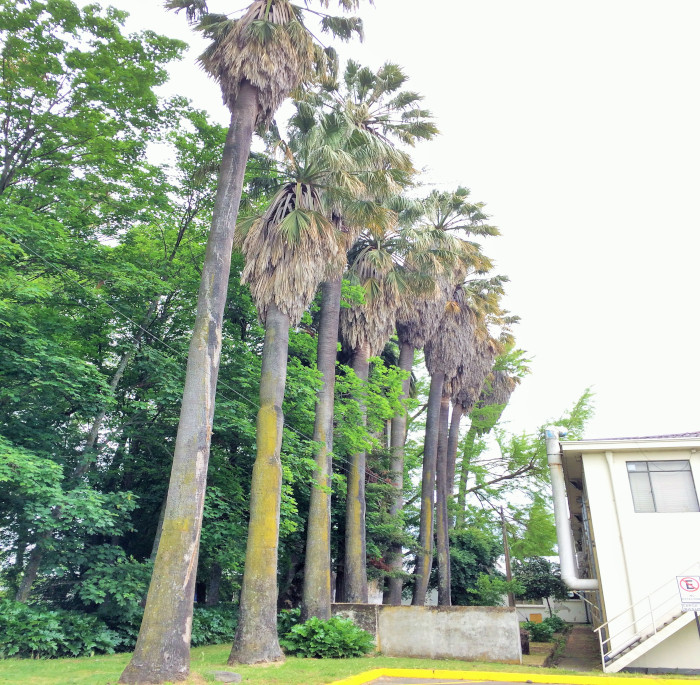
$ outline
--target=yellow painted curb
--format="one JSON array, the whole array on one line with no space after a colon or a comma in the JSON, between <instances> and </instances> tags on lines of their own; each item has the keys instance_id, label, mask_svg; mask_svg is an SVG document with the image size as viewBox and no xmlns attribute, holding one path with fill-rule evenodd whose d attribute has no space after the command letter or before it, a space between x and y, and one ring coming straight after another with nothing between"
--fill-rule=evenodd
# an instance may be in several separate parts
<instances>
[{"instance_id":1,"label":"yellow painted curb","mask_svg":"<svg viewBox=\"0 0 700 685\"><path fill-rule=\"evenodd\" d=\"M375 669L339 681L335 681L328 685L364 685L380 677L414 678L419 679L460 679L464 680L518 682L528 681L544 685L558 683L565 685L699 685L700 681L694 680L624 677L614 676L582 676L558 674L510 673L472 671L441 670L425 669Z\"/></svg>"}]
</instances>

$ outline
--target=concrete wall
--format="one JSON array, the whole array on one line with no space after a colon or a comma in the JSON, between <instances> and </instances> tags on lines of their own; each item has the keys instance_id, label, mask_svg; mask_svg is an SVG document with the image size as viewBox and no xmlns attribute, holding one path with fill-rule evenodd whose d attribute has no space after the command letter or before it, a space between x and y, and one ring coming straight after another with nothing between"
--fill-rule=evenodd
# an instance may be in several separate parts
<instances>
[{"instance_id":1,"label":"concrete wall","mask_svg":"<svg viewBox=\"0 0 700 685\"><path fill-rule=\"evenodd\" d=\"M553 613L568 623L590 623L586 611L585 603L581 599L561 600L556 600L550 597L550 601ZM516 609L520 621L529 621L532 614L540 614L543 619L549 617L549 610L546 603L536 604L522 604L516 603Z\"/></svg>"},{"instance_id":2,"label":"concrete wall","mask_svg":"<svg viewBox=\"0 0 700 685\"><path fill-rule=\"evenodd\" d=\"M333 615L352 619L359 626L375 635L377 648L384 655L397 657L440 658L518 663L522 663L518 620L515 610L507 607L428 607L345 604L333 604Z\"/></svg>"}]
</instances>

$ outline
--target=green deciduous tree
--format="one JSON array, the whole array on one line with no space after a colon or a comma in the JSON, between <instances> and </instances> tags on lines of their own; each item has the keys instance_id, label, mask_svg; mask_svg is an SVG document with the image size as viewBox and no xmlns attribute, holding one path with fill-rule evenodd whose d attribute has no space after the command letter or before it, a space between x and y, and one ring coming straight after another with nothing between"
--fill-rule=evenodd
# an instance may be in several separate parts
<instances>
[{"instance_id":1,"label":"green deciduous tree","mask_svg":"<svg viewBox=\"0 0 700 685\"><path fill-rule=\"evenodd\" d=\"M545 599L551 617L552 611L549 598L563 599L567 597L568 589L560 577L558 566L541 557L532 557L527 559L514 561L513 576L523 589L519 596L525 599L538 600Z\"/></svg>"}]
</instances>

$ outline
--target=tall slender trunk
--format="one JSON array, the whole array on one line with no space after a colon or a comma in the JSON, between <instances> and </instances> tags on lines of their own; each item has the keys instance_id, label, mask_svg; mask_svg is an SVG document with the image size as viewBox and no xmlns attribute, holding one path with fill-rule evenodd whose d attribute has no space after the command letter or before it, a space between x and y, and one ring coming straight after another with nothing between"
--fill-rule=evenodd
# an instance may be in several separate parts
<instances>
[{"instance_id":1,"label":"tall slender trunk","mask_svg":"<svg viewBox=\"0 0 700 685\"><path fill-rule=\"evenodd\" d=\"M390 516L395 517L399 516L403 508L403 480L407 417L405 408L391 420L391 459L392 479L395 486L394 498L389 510ZM410 389L410 374L412 370L415 350L411 344L400 342L399 368L408 374L402 383L402 393L401 397L402 405L408 397ZM401 604L403 585L402 577L388 577L388 587L385 593L384 603L397 606ZM389 564L392 572L397 573L403 571L403 550L401 544L393 544L391 548L391 558Z\"/></svg>"},{"instance_id":2,"label":"tall slender trunk","mask_svg":"<svg viewBox=\"0 0 700 685\"><path fill-rule=\"evenodd\" d=\"M453 408L451 416L447 446L447 486L448 498L453 495L456 470L456 458L459 440L459 434L461 419L464 415L464 411L461 404L455 404Z\"/></svg>"},{"instance_id":3,"label":"tall slender trunk","mask_svg":"<svg viewBox=\"0 0 700 685\"><path fill-rule=\"evenodd\" d=\"M439 426L439 434L436 465L436 529L438 572L438 606L451 606L451 584L447 505L448 492L447 487L447 475L448 467L447 463L450 395L443 390L440 407Z\"/></svg>"},{"instance_id":4,"label":"tall slender trunk","mask_svg":"<svg viewBox=\"0 0 700 685\"><path fill-rule=\"evenodd\" d=\"M220 591L222 576L222 566L217 562L213 562L211 567L206 589L206 606L215 606L219 604L220 598Z\"/></svg>"},{"instance_id":5,"label":"tall slender trunk","mask_svg":"<svg viewBox=\"0 0 700 685\"><path fill-rule=\"evenodd\" d=\"M167 501L167 492L159 510L157 525L149 561L155 562L159 546L163 528Z\"/></svg>"},{"instance_id":6,"label":"tall slender trunk","mask_svg":"<svg viewBox=\"0 0 700 685\"><path fill-rule=\"evenodd\" d=\"M505 562L506 580L511 583L512 579L512 570L506 522L502 505L500 508L500 516L501 520ZM515 607L515 597L512 590L507 593L508 605L510 607Z\"/></svg>"},{"instance_id":7,"label":"tall slender trunk","mask_svg":"<svg viewBox=\"0 0 700 685\"><path fill-rule=\"evenodd\" d=\"M425 604L430 573L432 566L434 521L433 510L435 487L435 477L439 428L440 409L444 376L443 372L431 375L431 380L427 411L421 490L421 508L419 532L419 549L416 556L415 581L412 604L420 606Z\"/></svg>"},{"instance_id":8,"label":"tall slender trunk","mask_svg":"<svg viewBox=\"0 0 700 685\"><path fill-rule=\"evenodd\" d=\"M347 476L346 522L345 541L345 573L344 578L345 602L368 603L368 591L366 567L366 534L365 523L366 511L365 486L366 452L362 451L352 455ZM369 345L361 345L355 351L352 368L359 379L366 383L369 375ZM366 426L366 401L361 397L358 399L362 413L362 423Z\"/></svg>"},{"instance_id":9,"label":"tall slender trunk","mask_svg":"<svg viewBox=\"0 0 700 685\"><path fill-rule=\"evenodd\" d=\"M286 379L289 331L289 317L273 305L269 305L266 321L266 331L262 357L260 393L260 407L257 419L257 451L252 477L250 504L250 516L243 581L241 591L239 620L229 663L263 663L283 660L277 633L277 558L279 531L282 472L280 457L283 428L282 408Z\"/></svg>"},{"instance_id":10,"label":"tall slender trunk","mask_svg":"<svg viewBox=\"0 0 700 685\"><path fill-rule=\"evenodd\" d=\"M188 358L184 390L162 534L151 580L143 619L134 654L120 678L121 683L156 683L186 679L189 672L189 653L196 570L221 347L222 324L228 286L233 238L246 164L258 111L257 88L244 82L232 111L232 117L224 149L216 196L212 226L207 244L198 297L197 313Z\"/></svg>"},{"instance_id":11,"label":"tall slender trunk","mask_svg":"<svg viewBox=\"0 0 700 685\"><path fill-rule=\"evenodd\" d=\"M315 476L316 483L311 489L308 521L301 616L304 621L314 616L325 621L331 617L331 569L330 530L332 453L335 375L342 280L342 275L336 279L322 283L321 288L322 293L317 355L317 367L322 375L322 386L318 391L313 439L317 446Z\"/></svg>"},{"instance_id":12,"label":"tall slender trunk","mask_svg":"<svg viewBox=\"0 0 700 685\"><path fill-rule=\"evenodd\" d=\"M449 529L454 528L455 520L454 514L450 515L450 507L454 513L454 502L453 500L456 469L456 457L458 448L460 424L464 411L462 405L458 403L453 406L450 424L447 448L447 484L448 518L448 525ZM452 501L453 506L449 507Z\"/></svg>"},{"instance_id":13,"label":"tall slender trunk","mask_svg":"<svg viewBox=\"0 0 700 685\"><path fill-rule=\"evenodd\" d=\"M473 454L474 446L477 435L477 428L472 424L469 429L465 441L460 472L460 477L458 493L457 505L456 528L464 529L466 520L466 493L471 461Z\"/></svg>"}]
</instances>

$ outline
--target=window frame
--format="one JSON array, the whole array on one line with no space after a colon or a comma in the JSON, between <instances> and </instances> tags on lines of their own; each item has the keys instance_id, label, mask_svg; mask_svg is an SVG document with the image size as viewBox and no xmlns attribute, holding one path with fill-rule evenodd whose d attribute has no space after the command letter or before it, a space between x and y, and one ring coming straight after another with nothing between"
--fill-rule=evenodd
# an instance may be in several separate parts
<instances>
[{"instance_id":1,"label":"window frame","mask_svg":"<svg viewBox=\"0 0 700 685\"><path fill-rule=\"evenodd\" d=\"M631 460L625 461L633 507L635 513L695 513L700 512L700 502L691 464L690 459L656 460ZM683 496L684 505L678 508L668 505L669 499L667 491L670 485L664 483L662 474L687 474ZM642 490L643 485L639 483L637 476L647 475L648 494ZM681 465L681 468L664 468L672 465Z\"/></svg>"}]
</instances>

